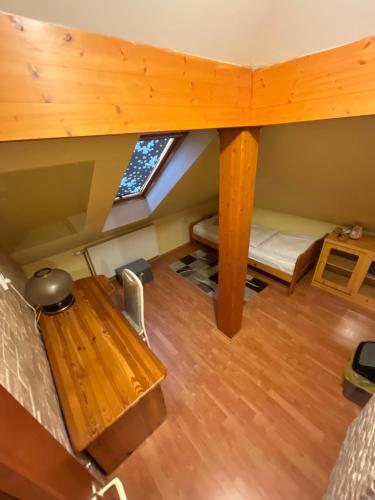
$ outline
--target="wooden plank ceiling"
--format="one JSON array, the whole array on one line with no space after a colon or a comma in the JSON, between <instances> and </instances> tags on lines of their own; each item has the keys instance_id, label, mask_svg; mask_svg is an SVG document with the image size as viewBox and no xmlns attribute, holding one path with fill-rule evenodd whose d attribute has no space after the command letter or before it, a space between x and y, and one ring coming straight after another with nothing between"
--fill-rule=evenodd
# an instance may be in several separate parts
<instances>
[{"instance_id":1,"label":"wooden plank ceiling","mask_svg":"<svg viewBox=\"0 0 375 500\"><path fill-rule=\"evenodd\" d=\"M110 37L0 13L0 141L180 130L239 127L375 114L375 38L369 38L334 49L293 60L266 68L252 69L199 58Z\"/></svg>"},{"instance_id":2,"label":"wooden plank ceiling","mask_svg":"<svg viewBox=\"0 0 375 500\"><path fill-rule=\"evenodd\" d=\"M337 48L299 58L266 68L261 68L254 71L252 101L252 125L262 125L374 114L375 110L375 37L371 37Z\"/></svg>"},{"instance_id":3,"label":"wooden plank ceiling","mask_svg":"<svg viewBox=\"0 0 375 500\"><path fill-rule=\"evenodd\" d=\"M242 126L249 123L252 70L248 68L202 59L144 45L28 19L0 13L0 141L10 140L115 134L137 132Z\"/></svg>"}]
</instances>

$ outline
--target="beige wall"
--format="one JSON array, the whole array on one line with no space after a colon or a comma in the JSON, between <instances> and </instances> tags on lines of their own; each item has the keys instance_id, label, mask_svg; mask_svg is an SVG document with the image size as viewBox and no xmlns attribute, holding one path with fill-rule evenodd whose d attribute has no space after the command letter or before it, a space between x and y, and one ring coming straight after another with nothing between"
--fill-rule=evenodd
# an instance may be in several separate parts
<instances>
[{"instance_id":1,"label":"beige wall","mask_svg":"<svg viewBox=\"0 0 375 500\"><path fill-rule=\"evenodd\" d=\"M169 216L155 220L160 254L163 254L189 241L189 227L192 222L196 222L203 217L217 212L218 208L218 201L216 197L212 199L200 204Z\"/></svg>"},{"instance_id":2,"label":"beige wall","mask_svg":"<svg viewBox=\"0 0 375 500\"><path fill-rule=\"evenodd\" d=\"M3 230L1 235L0 246L12 254L17 261L23 264L76 246L100 237L102 228L112 204L121 178L129 160L138 135L125 135L27 141L0 143L0 222ZM75 224L78 217L80 224Z\"/></svg>"},{"instance_id":3,"label":"beige wall","mask_svg":"<svg viewBox=\"0 0 375 500\"><path fill-rule=\"evenodd\" d=\"M268 127L262 128L256 188L256 209L254 213L254 222L282 230L320 235L330 231L334 225L360 223L370 230L375 231L374 204L375 168L375 151L373 147L373 131L375 124L375 117L354 118ZM161 254L188 241L188 223L216 210L218 193L219 155L218 141L215 139L167 196L148 220L109 232L79 232L70 239L45 242L34 252L24 251L20 260L28 274L43 265L57 265L70 271L77 278L87 275L88 271L84 258L73 256L74 251L96 241L132 230L155 221ZM108 187L104 202L99 191L91 200L103 207L107 202L109 193ZM115 141L109 145L103 142L103 148L115 147L118 159L120 144ZM24 161L28 160L26 152L21 149ZM81 139L75 139L77 148Z\"/></svg>"},{"instance_id":4,"label":"beige wall","mask_svg":"<svg viewBox=\"0 0 375 500\"><path fill-rule=\"evenodd\" d=\"M86 213L94 162L87 162L77 164L57 165L45 168L34 168L0 173L0 204L2 243L3 249L9 252L31 245L33 240L46 241L75 233L74 228L70 223L70 217Z\"/></svg>"},{"instance_id":5,"label":"beige wall","mask_svg":"<svg viewBox=\"0 0 375 500\"><path fill-rule=\"evenodd\" d=\"M166 216L193 206L199 205L209 199L218 198L219 186L219 139L217 135L180 180L156 209L152 216L157 218Z\"/></svg>"},{"instance_id":6,"label":"beige wall","mask_svg":"<svg viewBox=\"0 0 375 500\"><path fill-rule=\"evenodd\" d=\"M375 116L351 118L265 127L261 129L261 137L255 199L256 206L300 216L340 224L360 224L370 231L375 231L375 144L374 140Z\"/></svg>"},{"instance_id":7,"label":"beige wall","mask_svg":"<svg viewBox=\"0 0 375 500\"><path fill-rule=\"evenodd\" d=\"M211 142L176 186L166 197L154 213L146 220L102 233L102 227L113 204L114 196L138 136L134 135L33 141L0 144L0 219L2 230L0 245L22 265L48 259L52 255L70 255L72 250L135 228L155 220L171 216L175 221L175 214L203 203L218 196L218 142L217 137ZM80 227L74 227L72 216L83 215ZM80 264L74 264L75 271L79 274L83 272ZM177 232L183 230L174 222ZM160 234L170 234L161 228ZM181 237L176 235L176 242L181 241ZM161 244L161 251L167 245Z\"/></svg>"},{"instance_id":8,"label":"beige wall","mask_svg":"<svg viewBox=\"0 0 375 500\"><path fill-rule=\"evenodd\" d=\"M160 254L163 254L189 241L189 227L190 223L198 220L206 215L213 213L217 211L217 197L205 202L165 217L157 218L153 221L156 227L156 231ZM27 276L31 275L37 270L43 267L59 267L64 269L71 273L74 279L78 279L90 275L89 269L83 256L73 255L83 247L77 247L70 250L41 259L23 266L23 268ZM131 228L134 229L142 227L142 223Z\"/></svg>"},{"instance_id":9,"label":"beige wall","mask_svg":"<svg viewBox=\"0 0 375 500\"><path fill-rule=\"evenodd\" d=\"M189 229L190 223L198 220L206 215L216 213L218 209L218 199L216 197L203 203L165 217L158 218L153 221L155 225L160 254L163 254L189 241ZM332 231L335 226L335 224L273 211L265 209L255 208L253 214L253 223L263 225L283 231L321 236ZM81 246L77 248L34 262L23 267L25 273L29 276L34 272L39 269L46 266L55 267L60 267L70 272L75 280L89 275L89 270L83 255L76 256L73 252L81 250ZM134 230L138 227L134 225Z\"/></svg>"},{"instance_id":10,"label":"beige wall","mask_svg":"<svg viewBox=\"0 0 375 500\"><path fill-rule=\"evenodd\" d=\"M253 223L276 229L280 231L291 232L318 236L322 236L327 233L330 233L336 226L336 224L309 218L289 214L261 208L254 208L253 217Z\"/></svg>"}]
</instances>

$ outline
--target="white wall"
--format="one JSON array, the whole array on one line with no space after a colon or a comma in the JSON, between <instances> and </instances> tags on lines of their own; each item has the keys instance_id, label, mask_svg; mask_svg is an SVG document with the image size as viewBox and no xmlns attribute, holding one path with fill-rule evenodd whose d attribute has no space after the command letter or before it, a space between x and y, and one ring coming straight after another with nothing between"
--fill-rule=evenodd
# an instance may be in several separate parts
<instances>
[{"instance_id":1,"label":"white wall","mask_svg":"<svg viewBox=\"0 0 375 500\"><path fill-rule=\"evenodd\" d=\"M187 2L172 0L161 0L154 2L147 0L0 0L0 9L13 13L95 32L102 33L209 58L250 66L267 65L340 45L374 34L375 4L374 0L283 0L191 0Z\"/></svg>"}]
</instances>

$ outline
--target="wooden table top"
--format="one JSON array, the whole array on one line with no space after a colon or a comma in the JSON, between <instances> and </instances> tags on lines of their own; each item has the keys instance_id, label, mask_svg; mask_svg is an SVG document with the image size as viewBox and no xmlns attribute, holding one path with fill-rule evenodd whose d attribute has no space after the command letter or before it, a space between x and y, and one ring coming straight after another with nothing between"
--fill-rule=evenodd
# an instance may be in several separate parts
<instances>
[{"instance_id":1,"label":"wooden table top","mask_svg":"<svg viewBox=\"0 0 375 500\"><path fill-rule=\"evenodd\" d=\"M111 285L104 276L80 279L74 283L75 304L68 310L54 316L41 315L41 326L47 352L73 448L77 451L83 450L98 436L166 376L166 371L163 365L136 334L120 312L112 306L108 294Z\"/></svg>"}]
</instances>

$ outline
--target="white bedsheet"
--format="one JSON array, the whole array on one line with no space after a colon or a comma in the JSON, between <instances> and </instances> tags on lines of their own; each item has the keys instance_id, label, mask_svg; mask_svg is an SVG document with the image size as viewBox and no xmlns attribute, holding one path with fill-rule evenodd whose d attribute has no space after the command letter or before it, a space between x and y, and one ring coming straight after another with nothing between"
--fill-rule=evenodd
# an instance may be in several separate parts
<instances>
[{"instance_id":1,"label":"white bedsheet","mask_svg":"<svg viewBox=\"0 0 375 500\"><path fill-rule=\"evenodd\" d=\"M311 244L319 239L317 236L280 232L270 228L253 224L252 226L249 251L248 256L257 261L292 275L294 271L295 266L298 256L304 252ZM209 219L202 221L194 226L193 233L214 243L218 243L218 217L214 216Z\"/></svg>"},{"instance_id":2,"label":"white bedsheet","mask_svg":"<svg viewBox=\"0 0 375 500\"><path fill-rule=\"evenodd\" d=\"M250 236L250 246L254 248L261 246L267 242L272 237L277 234L276 230L263 226L252 224Z\"/></svg>"}]
</instances>

